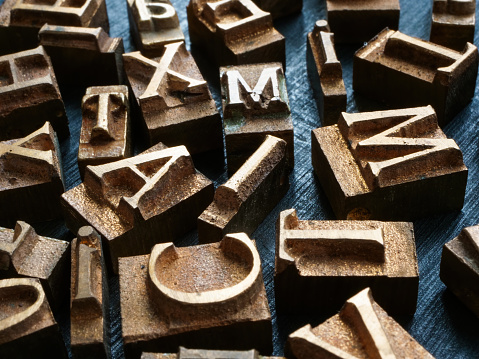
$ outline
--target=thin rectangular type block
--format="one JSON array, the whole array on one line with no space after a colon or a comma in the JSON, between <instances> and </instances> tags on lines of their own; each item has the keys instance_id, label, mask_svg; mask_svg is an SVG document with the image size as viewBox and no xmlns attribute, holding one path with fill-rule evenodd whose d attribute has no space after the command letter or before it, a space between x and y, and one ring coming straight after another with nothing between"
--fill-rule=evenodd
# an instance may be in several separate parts
<instances>
[{"instance_id":1,"label":"thin rectangular type block","mask_svg":"<svg viewBox=\"0 0 479 359\"><path fill-rule=\"evenodd\" d=\"M284 17L290 15L294 13L301 12L303 5L303 0L253 0L254 3L262 10L270 13L273 19Z\"/></svg>"},{"instance_id":2,"label":"thin rectangular type block","mask_svg":"<svg viewBox=\"0 0 479 359\"><path fill-rule=\"evenodd\" d=\"M330 31L328 23L324 20L319 20L316 23L312 32L308 33L307 38L307 61L308 73L313 90L321 120L323 125L333 125L337 122L341 113L346 111L347 99L347 94L342 74L342 67L336 55L334 44L334 34Z\"/></svg>"},{"instance_id":3,"label":"thin rectangular type block","mask_svg":"<svg viewBox=\"0 0 479 359\"><path fill-rule=\"evenodd\" d=\"M259 147L268 134L282 139L287 142L287 165L291 170L294 166L294 138L293 127L285 77L281 63L268 63L262 64L222 67L220 72L226 152L227 156L228 173L233 175L243 164Z\"/></svg>"},{"instance_id":4,"label":"thin rectangular type block","mask_svg":"<svg viewBox=\"0 0 479 359\"><path fill-rule=\"evenodd\" d=\"M34 49L0 57L0 114L0 140L6 140L25 136L41 127L46 121L50 121L59 138L63 139L69 136L68 121L63 102L51 62L43 47L40 46Z\"/></svg>"},{"instance_id":5,"label":"thin rectangular type block","mask_svg":"<svg viewBox=\"0 0 479 359\"><path fill-rule=\"evenodd\" d=\"M432 105L437 113L440 126L444 126L469 103L474 94L478 67L478 48L472 44L468 43L462 52L453 50L391 30L385 29L355 53L353 67L353 87L354 91L375 100L381 101L396 107L410 107Z\"/></svg>"},{"instance_id":6,"label":"thin rectangular type block","mask_svg":"<svg viewBox=\"0 0 479 359\"><path fill-rule=\"evenodd\" d=\"M46 24L39 30L39 41L48 54L54 67L57 80L61 84L79 85L84 86L122 84L124 80L122 57L124 50L122 38L111 38L101 27L95 28L88 28L50 25Z\"/></svg>"},{"instance_id":7,"label":"thin rectangular type block","mask_svg":"<svg viewBox=\"0 0 479 359\"><path fill-rule=\"evenodd\" d=\"M130 53L123 55L125 70L135 97L135 102L141 113L143 120L143 126L150 145L153 145L160 141L169 146L185 145L191 154L222 148L223 142L221 119L207 84L204 80L198 68L194 59L186 49L184 42L176 42L165 46L161 57L150 59L137 52Z\"/></svg>"},{"instance_id":8,"label":"thin rectangular type block","mask_svg":"<svg viewBox=\"0 0 479 359\"><path fill-rule=\"evenodd\" d=\"M293 208L280 213L276 227L276 247L275 280L276 307L278 311L294 313L307 312L319 308L325 312L336 312L344 301L362 289L370 287L377 301L388 313L401 314L414 314L418 296L419 276L412 223L402 222L358 221L309 221L299 220Z\"/></svg>"},{"instance_id":9,"label":"thin rectangular type block","mask_svg":"<svg viewBox=\"0 0 479 359\"><path fill-rule=\"evenodd\" d=\"M150 255L119 258L120 295L123 339L126 358L140 358L141 353L160 349L170 352L176 351L180 345L202 349L239 350L247 350L255 348L263 354L271 352L271 317L261 271L260 257L253 241L244 233L226 235L221 242L203 245L177 248L171 242L154 246Z\"/></svg>"},{"instance_id":10,"label":"thin rectangular type block","mask_svg":"<svg viewBox=\"0 0 479 359\"><path fill-rule=\"evenodd\" d=\"M77 238L72 241L71 259L70 333L72 354L74 358L109 358L109 321L108 284L101 246L101 237L92 227L86 226L79 229Z\"/></svg>"},{"instance_id":11,"label":"thin rectangular type block","mask_svg":"<svg viewBox=\"0 0 479 359\"><path fill-rule=\"evenodd\" d=\"M49 302L57 309L63 304L63 300L67 298L67 294L64 290L68 282L68 267L70 258L69 249L69 242L51 238L39 236L30 225L22 221L18 221L14 230L0 227L0 278L23 277L39 278Z\"/></svg>"},{"instance_id":12,"label":"thin rectangular type block","mask_svg":"<svg viewBox=\"0 0 479 359\"><path fill-rule=\"evenodd\" d=\"M99 165L123 159L131 156L132 152L128 87L121 85L114 86L92 87L88 88L85 95L82 100L82 116L83 116L78 155L78 165L83 179L86 165Z\"/></svg>"},{"instance_id":13,"label":"thin rectangular type block","mask_svg":"<svg viewBox=\"0 0 479 359\"><path fill-rule=\"evenodd\" d=\"M440 277L443 283L479 318L479 226L471 226L463 229L457 237L445 244L443 248L440 269Z\"/></svg>"},{"instance_id":14,"label":"thin rectangular type block","mask_svg":"<svg viewBox=\"0 0 479 359\"><path fill-rule=\"evenodd\" d=\"M57 323L54 318L44 291L38 279L28 278L13 278L11 279L0 280L0 312L2 316L0 323L0 357L12 359L37 358L67 358L67 352Z\"/></svg>"},{"instance_id":15,"label":"thin rectangular type block","mask_svg":"<svg viewBox=\"0 0 479 359\"><path fill-rule=\"evenodd\" d=\"M35 47L38 43L38 32L44 24L63 26L88 27L93 28L102 27L108 34L109 30L106 2L105 0L6 0L0 7L0 54L6 54L21 51Z\"/></svg>"},{"instance_id":16,"label":"thin rectangular type block","mask_svg":"<svg viewBox=\"0 0 479 359\"><path fill-rule=\"evenodd\" d=\"M18 219L31 223L55 219L61 217L60 196L64 191L59 145L55 133L48 122L40 129L21 139L0 142L0 225L12 228Z\"/></svg>"},{"instance_id":17,"label":"thin rectangular type block","mask_svg":"<svg viewBox=\"0 0 479 359\"><path fill-rule=\"evenodd\" d=\"M260 9L250 0L190 0L187 10L190 37L192 45L209 55L220 66L231 65L252 64L260 62L280 62L285 66L285 39L273 26L271 14Z\"/></svg>"},{"instance_id":18,"label":"thin rectangular type block","mask_svg":"<svg viewBox=\"0 0 479 359\"><path fill-rule=\"evenodd\" d=\"M412 220L437 213L461 209L463 205L467 180L467 169L463 161L462 153L454 140L447 138L438 125L436 114L431 106L406 109L360 113L354 114L342 113L337 125L320 128L312 131L312 162L315 171L338 219Z\"/></svg>"},{"instance_id":19,"label":"thin rectangular type block","mask_svg":"<svg viewBox=\"0 0 479 359\"><path fill-rule=\"evenodd\" d=\"M201 215L198 219L198 235L200 244L220 241L226 234L241 231L251 235L269 213L285 195L289 188L289 182L285 159L286 145L285 141L268 135L263 143L258 149L226 183L217 188L213 202Z\"/></svg>"},{"instance_id":20,"label":"thin rectangular type block","mask_svg":"<svg viewBox=\"0 0 479 359\"><path fill-rule=\"evenodd\" d=\"M371 291L368 287L345 302L340 312L315 328L308 324L289 335L285 350L288 358L301 359L318 359L341 358L345 359L366 358L414 358L433 359L434 357L429 353L374 301Z\"/></svg>"},{"instance_id":21,"label":"thin rectangular type block","mask_svg":"<svg viewBox=\"0 0 479 359\"><path fill-rule=\"evenodd\" d=\"M474 43L475 15L476 0L434 0L433 4L432 21L431 26L430 41L438 44L458 51L462 51L468 42Z\"/></svg>"},{"instance_id":22,"label":"thin rectangular type block","mask_svg":"<svg viewBox=\"0 0 479 359\"><path fill-rule=\"evenodd\" d=\"M326 0L328 21L331 27L331 31L335 34L336 43L361 43L369 40L386 27L394 29L398 29L400 14L400 7L399 0Z\"/></svg>"},{"instance_id":23,"label":"thin rectangular type block","mask_svg":"<svg viewBox=\"0 0 479 359\"><path fill-rule=\"evenodd\" d=\"M141 359L220 359L286 359L281 357L260 356L256 350L242 351L231 351L209 350L191 349L187 349L180 346L178 354L156 353L148 353L146 352L142 353Z\"/></svg>"},{"instance_id":24,"label":"thin rectangular type block","mask_svg":"<svg viewBox=\"0 0 479 359\"><path fill-rule=\"evenodd\" d=\"M117 273L118 257L149 253L153 245L159 242L171 241L196 227L197 218L211 202L214 194L213 183L195 169L192 159L184 146L179 146L142 154L122 160L102 165L86 167L84 182L78 186L64 193L61 199L67 225L72 232L76 232L81 226L90 225L102 236L106 258L113 270Z\"/></svg>"},{"instance_id":25,"label":"thin rectangular type block","mask_svg":"<svg viewBox=\"0 0 479 359\"><path fill-rule=\"evenodd\" d=\"M177 13L175 9L169 0L127 0L127 6L131 33L137 49L144 55L148 57L158 57L162 56L164 46L171 43L185 41L184 35L181 29Z\"/></svg>"}]
</instances>

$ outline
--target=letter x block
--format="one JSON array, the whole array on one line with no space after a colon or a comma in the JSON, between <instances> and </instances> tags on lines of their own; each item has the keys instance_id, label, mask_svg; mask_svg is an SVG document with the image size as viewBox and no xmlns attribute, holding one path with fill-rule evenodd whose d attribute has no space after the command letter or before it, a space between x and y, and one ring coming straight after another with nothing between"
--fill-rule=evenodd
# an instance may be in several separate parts
<instances>
[{"instance_id":1,"label":"letter x block","mask_svg":"<svg viewBox=\"0 0 479 359\"><path fill-rule=\"evenodd\" d=\"M222 67L220 71L225 137L228 169L229 174L236 172L241 166L259 147L267 135L275 136L287 142L286 156L287 160L287 165L291 170L294 165L294 140L293 127L284 73L281 63L260 64Z\"/></svg>"},{"instance_id":2,"label":"letter x block","mask_svg":"<svg viewBox=\"0 0 479 359\"><path fill-rule=\"evenodd\" d=\"M150 59L137 52L123 55L124 65L128 80L143 118L143 125L149 142L152 146L160 141L169 146L185 145L190 153L204 152L222 147L222 137L221 118L207 85L202 76L192 56L186 49L184 42L177 42L165 46L162 57Z\"/></svg>"},{"instance_id":3,"label":"letter x block","mask_svg":"<svg viewBox=\"0 0 479 359\"><path fill-rule=\"evenodd\" d=\"M463 161L462 153L455 141L447 138L438 125L436 114L431 106L397 110L359 113L355 114L342 113L337 125L319 128L312 132L312 160L314 169L337 217L341 219L367 218L382 220L411 220L433 214L462 208L467 180L467 169Z\"/></svg>"}]
</instances>

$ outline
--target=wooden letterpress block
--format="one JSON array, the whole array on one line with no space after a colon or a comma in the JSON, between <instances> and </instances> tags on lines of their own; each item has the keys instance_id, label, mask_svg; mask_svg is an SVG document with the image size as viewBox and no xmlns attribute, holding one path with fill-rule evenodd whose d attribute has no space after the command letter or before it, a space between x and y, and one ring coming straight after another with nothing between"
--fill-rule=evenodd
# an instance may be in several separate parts
<instances>
[{"instance_id":1,"label":"wooden letterpress block","mask_svg":"<svg viewBox=\"0 0 479 359\"><path fill-rule=\"evenodd\" d=\"M213 202L201 215L198 219L198 234L200 243L206 243L220 241L226 234L241 231L251 235L270 212L288 191L289 187L288 173L285 160L286 145L285 141L268 135L263 143L257 150L227 182L217 188Z\"/></svg>"},{"instance_id":2,"label":"wooden letterpress block","mask_svg":"<svg viewBox=\"0 0 479 359\"><path fill-rule=\"evenodd\" d=\"M109 32L109 27L106 4L106 0L6 0L0 8L0 54L6 54L32 48L38 45L38 32L44 24L63 26L88 27L92 28L101 27L107 32Z\"/></svg>"},{"instance_id":3,"label":"wooden letterpress block","mask_svg":"<svg viewBox=\"0 0 479 359\"><path fill-rule=\"evenodd\" d=\"M289 15L301 11L303 4L303 0L252 0L260 9L270 13L274 20L275 19Z\"/></svg>"},{"instance_id":4,"label":"wooden letterpress block","mask_svg":"<svg viewBox=\"0 0 479 359\"><path fill-rule=\"evenodd\" d=\"M275 288L277 310L287 312L311 312L315 307L327 312L336 312L344 301L362 289L370 287L378 303L390 313L401 314L415 314L418 292L419 276L412 223L402 222L358 221L308 221L298 220L295 209L290 209L280 213L277 224L276 237Z\"/></svg>"},{"instance_id":5,"label":"wooden letterpress block","mask_svg":"<svg viewBox=\"0 0 479 359\"><path fill-rule=\"evenodd\" d=\"M272 18L269 13L261 10L250 0L227 0L223 1L211 0L190 0L187 10L189 29L192 45L212 57L219 66L249 64L263 62L280 62L285 64L285 39L273 26Z\"/></svg>"},{"instance_id":6,"label":"wooden letterpress block","mask_svg":"<svg viewBox=\"0 0 479 359\"><path fill-rule=\"evenodd\" d=\"M271 352L271 317L261 272L261 264L259 255L253 241L244 233L226 235L221 242L203 245L177 248L170 242L154 246L150 255L120 258L119 263L121 312L122 322L122 333L126 358L139 358L142 352L160 349L169 352L175 352L179 345L203 349L244 350L255 348L262 353Z\"/></svg>"},{"instance_id":7,"label":"wooden letterpress block","mask_svg":"<svg viewBox=\"0 0 479 359\"><path fill-rule=\"evenodd\" d=\"M457 237L444 245L442 255L440 269L440 277L443 282L475 315L479 317L479 226L471 226L463 229Z\"/></svg>"},{"instance_id":8,"label":"wooden letterpress block","mask_svg":"<svg viewBox=\"0 0 479 359\"><path fill-rule=\"evenodd\" d=\"M220 71L225 137L225 141L227 156L228 173L232 174L237 171L250 156L254 153L264 140L266 135L272 135L287 141L287 150L286 154L288 167L292 169L294 165L294 141L293 126L286 85L283 69L280 63L262 64L222 67Z\"/></svg>"},{"instance_id":9,"label":"wooden letterpress block","mask_svg":"<svg viewBox=\"0 0 479 359\"><path fill-rule=\"evenodd\" d=\"M434 0L433 4L432 21L431 26L430 41L438 44L458 51L462 51L468 42L474 43L475 15L476 0Z\"/></svg>"},{"instance_id":10,"label":"wooden letterpress block","mask_svg":"<svg viewBox=\"0 0 479 359\"><path fill-rule=\"evenodd\" d=\"M264 356L260 356L256 350L242 351L232 351L210 350L188 349L181 347L180 346L178 354L152 353L142 353L141 359L196 359L194 358L203 359L284 359L286 358Z\"/></svg>"},{"instance_id":11,"label":"wooden letterpress block","mask_svg":"<svg viewBox=\"0 0 479 359\"><path fill-rule=\"evenodd\" d=\"M184 42L176 42L165 46L163 54L160 58L149 59L143 56L140 52L136 52L123 55L125 70L137 104L142 114L144 127L149 143L153 145L160 141L169 146L185 145L192 154L219 148L223 146L221 118L207 85L202 76L192 56L186 49Z\"/></svg>"},{"instance_id":12,"label":"wooden letterpress block","mask_svg":"<svg viewBox=\"0 0 479 359\"><path fill-rule=\"evenodd\" d=\"M447 138L438 125L436 114L431 106L387 111L367 112L354 114L342 113L338 124L313 130L312 137L312 161L314 169L337 217L343 219L411 220L433 214L462 208L467 180L467 169L463 162L462 153L454 140Z\"/></svg>"},{"instance_id":13,"label":"wooden letterpress block","mask_svg":"<svg viewBox=\"0 0 479 359\"><path fill-rule=\"evenodd\" d=\"M353 67L353 85L354 91L376 100L381 101L396 107L410 107L432 105L437 113L440 126L444 126L458 113L464 108L474 95L476 79L478 70L478 48L468 42L463 51L459 52L391 30L386 29L355 53Z\"/></svg>"},{"instance_id":14,"label":"wooden letterpress block","mask_svg":"<svg viewBox=\"0 0 479 359\"><path fill-rule=\"evenodd\" d=\"M142 154L122 160L102 165L86 167L84 182L78 186L64 193L61 198L67 225L72 232L76 232L81 226L90 225L102 236L106 259L117 273L118 257L149 253L155 243L170 241L196 227L197 218L211 202L214 194L213 183L195 169L192 159L184 146L179 146Z\"/></svg>"},{"instance_id":15,"label":"wooden letterpress block","mask_svg":"<svg viewBox=\"0 0 479 359\"><path fill-rule=\"evenodd\" d=\"M31 223L53 219L61 217L60 196L64 190L59 148L55 133L47 121L44 126L26 137L21 139L0 142L0 225L7 227L13 227L17 220L23 220Z\"/></svg>"},{"instance_id":16,"label":"wooden letterpress block","mask_svg":"<svg viewBox=\"0 0 479 359\"><path fill-rule=\"evenodd\" d=\"M141 51L143 55L150 57L161 57L165 45L171 43L184 41L185 39L179 23L177 12L169 0L155 0L151 1L143 0L127 0L127 6L131 33L137 49Z\"/></svg>"},{"instance_id":17,"label":"wooden letterpress block","mask_svg":"<svg viewBox=\"0 0 479 359\"><path fill-rule=\"evenodd\" d=\"M59 83L87 86L98 85L110 85L124 82L122 58L124 51L122 38L111 38L101 27L95 28L87 28L50 25L46 24L39 30L39 37L40 43L45 49L51 59L56 77Z\"/></svg>"},{"instance_id":18,"label":"wooden letterpress block","mask_svg":"<svg viewBox=\"0 0 479 359\"><path fill-rule=\"evenodd\" d=\"M335 34L335 39L337 43L358 43L368 41L386 27L394 29L398 29L400 13L400 7L399 0L364 0L360 1L354 0L326 0L328 20L331 27L331 31Z\"/></svg>"},{"instance_id":19,"label":"wooden letterpress block","mask_svg":"<svg viewBox=\"0 0 479 359\"><path fill-rule=\"evenodd\" d=\"M103 164L123 159L131 156L131 138L128 87L120 85L117 86L92 87L88 88L85 95L82 100L82 114L83 116L78 155L78 165L83 179L86 165L96 165Z\"/></svg>"},{"instance_id":20,"label":"wooden letterpress block","mask_svg":"<svg viewBox=\"0 0 479 359\"><path fill-rule=\"evenodd\" d=\"M13 278L11 279L0 280L0 312L2 316L0 323L0 357L12 359L35 358L67 358L66 348L42 287L37 278Z\"/></svg>"},{"instance_id":21,"label":"wooden letterpress block","mask_svg":"<svg viewBox=\"0 0 479 359\"><path fill-rule=\"evenodd\" d=\"M318 20L315 25L314 30L307 35L307 63L309 76L316 100L318 109L323 125L331 125L337 123L341 112L346 111L347 99L347 95L345 86L342 75L342 69L341 64L337 58L334 46L334 34L330 32L328 23L324 20Z\"/></svg>"},{"instance_id":22,"label":"wooden letterpress block","mask_svg":"<svg viewBox=\"0 0 479 359\"><path fill-rule=\"evenodd\" d=\"M290 334L287 341L285 350L288 358L303 359L349 358L416 358L433 359L433 356L429 353L418 343L392 318L375 302L369 288L364 290L347 300L340 312L315 328L307 325Z\"/></svg>"},{"instance_id":23,"label":"wooden letterpress block","mask_svg":"<svg viewBox=\"0 0 479 359\"><path fill-rule=\"evenodd\" d=\"M43 47L40 46L34 49L0 57L0 114L0 140L4 140L26 136L40 127L48 120L61 140L69 136L68 121L63 102L50 60Z\"/></svg>"},{"instance_id":24,"label":"wooden letterpress block","mask_svg":"<svg viewBox=\"0 0 479 359\"><path fill-rule=\"evenodd\" d=\"M19 220L13 230L0 227L0 278L23 277L30 277L39 279L43 287L49 301L56 309L60 307L67 295L65 288L68 282L68 263L70 258L69 249L69 243L61 240L39 236L30 225Z\"/></svg>"},{"instance_id":25,"label":"wooden letterpress block","mask_svg":"<svg viewBox=\"0 0 479 359\"><path fill-rule=\"evenodd\" d=\"M70 333L72 353L74 358L109 358L109 322L108 285L101 247L101 237L92 227L86 226L79 229L77 238L72 241L71 260L71 283L70 320L71 326Z\"/></svg>"}]
</instances>

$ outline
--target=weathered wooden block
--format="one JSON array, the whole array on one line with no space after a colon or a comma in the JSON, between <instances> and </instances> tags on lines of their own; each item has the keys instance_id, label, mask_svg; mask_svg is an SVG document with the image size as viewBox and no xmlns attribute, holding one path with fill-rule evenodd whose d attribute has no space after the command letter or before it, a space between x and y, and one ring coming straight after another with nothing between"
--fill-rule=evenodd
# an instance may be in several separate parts
<instances>
[{"instance_id":1,"label":"weathered wooden block","mask_svg":"<svg viewBox=\"0 0 479 359\"><path fill-rule=\"evenodd\" d=\"M207 85L202 76L192 56L186 49L184 42L178 42L166 45L162 57L152 59L146 58L139 52L130 53L123 56L125 70L137 104L142 114L145 132L151 145L161 141L168 146L185 145L192 154L219 148L223 146L221 118Z\"/></svg>"},{"instance_id":2,"label":"weathered wooden block","mask_svg":"<svg viewBox=\"0 0 479 359\"><path fill-rule=\"evenodd\" d=\"M101 27L107 32L109 32L109 25L105 0L6 0L0 7L0 54L7 54L33 48L38 46L38 32L44 24L63 26L88 27L93 28Z\"/></svg>"},{"instance_id":3,"label":"weathered wooden block","mask_svg":"<svg viewBox=\"0 0 479 359\"><path fill-rule=\"evenodd\" d=\"M88 86L109 85L123 83L124 79L122 57L124 50L122 38L111 38L101 27L95 28L88 28L52 25L45 24L39 31L39 40L51 59L58 82L64 84Z\"/></svg>"},{"instance_id":4,"label":"weathered wooden block","mask_svg":"<svg viewBox=\"0 0 479 359\"><path fill-rule=\"evenodd\" d=\"M478 52L476 46L468 43L463 51L459 52L391 30L385 29L377 36L357 51L354 57L353 72L353 87L355 91L373 99L381 101L396 107L410 107L432 105L437 113L439 125L443 126L453 119L455 115L463 109L473 97L478 69Z\"/></svg>"},{"instance_id":5,"label":"weathered wooden block","mask_svg":"<svg viewBox=\"0 0 479 359\"><path fill-rule=\"evenodd\" d=\"M280 213L276 227L275 293L277 311L293 313L310 312L318 307L324 312L337 312L344 301L362 289L370 287L377 301L388 313L401 314L414 314L418 296L419 276L412 223L402 222L358 221L311 221L299 220L293 208Z\"/></svg>"},{"instance_id":6,"label":"weathered wooden block","mask_svg":"<svg viewBox=\"0 0 479 359\"><path fill-rule=\"evenodd\" d=\"M61 140L69 136L68 121L63 102L50 60L43 47L40 46L34 49L0 57L0 104L0 140L4 140L26 136L43 125L46 121L50 121Z\"/></svg>"},{"instance_id":7,"label":"weathered wooden block","mask_svg":"<svg viewBox=\"0 0 479 359\"><path fill-rule=\"evenodd\" d=\"M108 284L101 245L101 237L92 227L86 226L79 229L77 238L72 241L71 259L70 335L73 358L110 358L109 333Z\"/></svg>"},{"instance_id":8,"label":"weathered wooden block","mask_svg":"<svg viewBox=\"0 0 479 359\"><path fill-rule=\"evenodd\" d=\"M92 87L88 88L85 95L82 100L82 124L78 154L78 165L83 179L86 165L99 165L123 159L131 156L132 152L128 87L121 85L114 86Z\"/></svg>"},{"instance_id":9,"label":"weathered wooden block","mask_svg":"<svg viewBox=\"0 0 479 359\"><path fill-rule=\"evenodd\" d=\"M191 349L187 349L180 346L178 354L156 353L142 353L141 359L191 359L195 358L212 359L220 359L218 358L227 359L286 359L281 357L260 356L256 350L240 351L231 351L209 350Z\"/></svg>"},{"instance_id":10,"label":"weathered wooden block","mask_svg":"<svg viewBox=\"0 0 479 359\"><path fill-rule=\"evenodd\" d=\"M308 324L289 335L285 350L288 354L288 358L305 359L340 358L434 358L418 343L392 318L375 302L369 288L364 290L347 300L340 312L315 328Z\"/></svg>"},{"instance_id":11,"label":"weathered wooden block","mask_svg":"<svg viewBox=\"0 0 479 359\"><path fill-rule=\"evenodd\" d=\"M59 147L55 133L48 122L40 129L21 139L0 142L0 225L7 227L13 227L17 220L23 220L31 223L53 219L61 217L60 196L64 190Z\"/></svg>"},{"instance_id":12,"label":"weathered wooden block","mask_svg":"<svg viewBox=\"0 0 479 359\"><path fill-rule=\"evenodd\" d=\"M256 151L226 183L218 187L215 193L214 200L198 219L198 235L200 243L207 243L219 241L227 234L241 231L251 235L269 213L285 195L289 188L289 182L285 159L286 151L286 142L278 138L268 135L263 143Z\"/></svg>"},{"instance_id":13,"label":"weathered wooden block","mask_svg":"<svg viewBox=\"0 0 479 359\"><path fill-rule=\"evenodd\" d=\"M14 230L0 227L0 278L25 277L38 278L49 301L56 309L60 307L67 294L64 289L68 282L69 273L68 268L68 263L70 258L68 242L47 237L39 236L30 225L22 221L18 221Z\"/></svg>"},{"instance_id":14,"label":"weathered wooden block","mask_svg":"<svg viewBox=\"0 0 479 359\"><path fill-rule=\"evenodd\" d=\"M479 318L479 226L471 226L463 229L457 237L445 244L443 248L440 269L440 277L443 283Z\"/></svg>"},{"instance_id":15,"label":"weathered wooden block","mask_svg":"<svg viewBox=\"0 0 479 359\"><path fill-rule=\"evenodd\" d=\"M303 0L253 0L254 3L262 10L270 13L274 20L275 19L280 18L286 16L299 12L301 12L303 4Z\"/></svg>"},{"instance_id":16,"label":"weathered wooden block","mask_svg":"<svg viewBox=\"0 0 479 359\"><path fill-rule=\"evenodd\" d=\"M318 20L315 25L313 31L307 34L307 61L308 73L316 100L318 109L323 125L331 125L337 123L341 112L346 111L347 99L347 95L345 86L342 75L342 67L336 55L334 44L334 34L330 31L328 23L324 20Z\"/></svg>"},{"instance_id":17,"label":"weathered wooden block","mask_svg":"<svg viewBox=\"0 0 479 359\"><path fill-rule=\"evenodd\" d=\"M202 349L214 349L247 350L254 347L262 353L271 352L271 318L261 272L260 257L254 244L245 233L228 234L221 242L203 245L177 248L170 242L154 246L150 255L123 258L119 258L120 293L122 324L122 332L126 358L139 358L142 352L160 348L165 351L174 352L181 345Z\"/></svg>"},{"instance_id":18,"label":"weathered wooden block","mask_svg":"<svg viewBox=\"0 0 479 359\"><path fill-rule=\"evenodd\" d=\"M2 316L0 323L0 357L5 358L21 359L26 358L67 358L67 352L58 327L52 313L43 289L38 279L28 278L14 278L10 279L0 280L0 312Z\"/></svg>"},{"instance_id":19,"label":"weathered wooden block","mask_svg":"<svg viewBox=\"0 0 479 359\"><path fill-rule=\"evenodd\" d=\"M433 0L433 7L430 40L432 42L459 51L463 50L468 42L474 43L475 15L476 0Z\"/></svg>"},{"instance_id":20,"label":"weathered wooden block","mask_svg":"<svg viewBox=\"0 0 479 359\"><path fill-rule=\"evenodd\" d=\"M294 166L294 141L293 126L286 85L283 69L280 63L262 64L222 67L220 71L224 126L227 157L228 173L233 175L258 148L264 140L266 135L272 135L287 141L287 165L291 170Z\"/></svg>"},{"instance_id":21,"label":"weathered wooden block","mask_svg":"<svg viewBox=\"0 0 479 359\"><path fill-rule=\"evenodd\" d=\"M137 49L144 55L148 57L161 57L163 53L164 47L167 44L184 41L185 39L179 23L177 12L169 0L155 0L151 1L143 0L127 0L127 6L131 33Z\"/></svg>"},{"instance_id":22,"label":"weathered wooden block","mask_svg":"<svg viewBox=\"0 0 479 359\"><path fill-rule=\"evenodd\" d=\"M436 114L431 106L387 111L367 112L354 114L342 113L337 125L320 128L312 131L312 161L314 169L338 219L347 219L411 220L433 214L462 208L467 180L467 169L463 162L462 153L454 140L447 138L438 125Z\"/></svg>"},{"instance_id":23,"label":"weathered wooden block","mask_svg":"<svg viewBox=\"0 0 479 359\"><path fill-rule=\"evenodd\" d=\"M220 66L231 65L252 64L260 62L281 62L285 66L285 39L273 26L271 14L260 9L250 0L226 0L222 1L212 0L190 0L187 10L190 37L192 45L211 57Z\"/></svg>"},{"instance_id":24,"label":"weathered wooden block","mask_svg":"<svg viewBox=\"0 0 479 359\"><path fill-rule=\"evenodd\" d=\"M335 39L337 43L361 43L369 40L386 27L394 29L398 29L400 14L400 7L399 0L364 0L360 1L352 0L326 0L328 21L331 27L331 31L335 34Z\"/></svg>"},{"instance_id":25,"label":"weathered wooden block","mask_svg":"<svg viewBox=\"0 0 479 359\"><path fill-rule=\"evenodd\" d=\"M61 198L67 225L72 232L76 232L82 225L91 225L102 237L104 245L103 249L108 263L117 273L118 257L149 253L153 245L160 242L171 241L196 227L197 218L211 202L214 194L213 183L203 175L196 171L192 160L184 145L162 150L153 151L122 160L102 165L86 167L84 182L78 186L64 193Z\"/></svg>"}]
</instances>

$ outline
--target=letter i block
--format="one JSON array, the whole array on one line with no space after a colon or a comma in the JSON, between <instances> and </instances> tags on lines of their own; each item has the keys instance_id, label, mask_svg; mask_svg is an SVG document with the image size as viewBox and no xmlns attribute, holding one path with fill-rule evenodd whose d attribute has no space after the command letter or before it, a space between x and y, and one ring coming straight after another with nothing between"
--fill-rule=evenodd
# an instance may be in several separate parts
<instances>
[{"instance_id":1,"label":"letter i block","mask_svg":"<svg viewBox=\"0 0 479 359\"><path fill-rule=\"evenodd\" d=\"M462 153L455 141L447 138L438 125L436 114L431 106L424 107L396 110L359 113L354 114L342 113L337 125L319 128L312 131L312 161L314 169L337 217L344 219L412 220L437 213L462 209L467 181L467 169L463 161Z\"/></svg>"},{"instance_id":2,"label":"letter i block","mask_svg":"<svg viewBox=\"0 0 479 359\"><path fill-rule=\"evenodd\" d=\"M315 328L308 324L289 335L285 349L288 358L305 359L318 358L342 358L346 359L365 358L413 358L434 359L434 357L429 353L374 301L370 289L367 288L347 300L340 312Z\"/></svg>"},{"instance_id":3,"label":"letter i block","mask_svg":"<svg viewBox=\"0 0 479 359\"><path fill-rule=\"evenodd\" d=\"M150 59L137 52L123 55L124 65L128 80L143 118L143 126L150 145L161 142L168 146L185 145L189 152L193 154L221 148L223 144L221 118L207 85L202 76L192 56L186 49L184 42L176 42L165 46L161 57Z\"/></svg>"},{"instance_id":4,"label":"letter i block","mask_svg":"<svg viewBox=\"0 0 479 359\"><path fill-rule=\"evenodd\" d=\"M228 171L231 174L237 171L241 166L259 147L267 135L275 136L287 142L286 158L288 168L292 169L294 165L294 139L293 128L284 72L280 63L262 64L220 67L221 86Z\"/></svg>"},{"instance_id":5,"label":"letter i block","mask_svg":"<svg viewBox=\"0 0 479 359\"><path fill-rule=\"evenodd\" d=\"M412 223L402 222L358 221L299 221L294 208L280 213L276 230L276 248L275 281L276 307L279 311L293 313L309 312L315 308L320 308L326 312L336 312L341 304L352 295L365 288L370 287L379 304L390 313L399 314L413 314L416 309L419 281L419 276Z\"/></svg>"}]
</instances>

